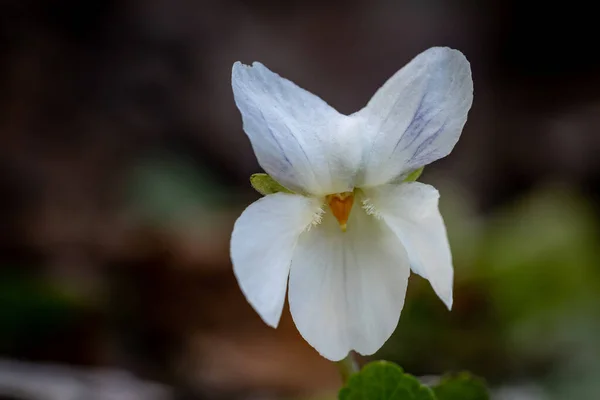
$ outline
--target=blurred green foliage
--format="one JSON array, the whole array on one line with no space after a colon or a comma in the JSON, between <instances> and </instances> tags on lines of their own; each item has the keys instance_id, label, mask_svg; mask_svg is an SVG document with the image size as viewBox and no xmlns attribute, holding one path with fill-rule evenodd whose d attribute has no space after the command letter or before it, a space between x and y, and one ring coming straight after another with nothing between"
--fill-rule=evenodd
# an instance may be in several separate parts
<instances>
[{"instance_id":1,"label":"blurred green foliage","mask_svg":"<svg viewBox=\"0 0 600 400\"><path fill-rule=\"evenodd\" d=\"M200 168L191 161L168 154L157 154L140 161L126 179L126 195L130 213L141 220L153 225L164 226L188 224L192 218L195 223L201 223L210 218L215 211L225 209L232 204L228 189L219 184L210 173Z\"/></svg>"},{"instance_id":2,"label":"blurred green foliage","mask_svg":"<svg viewBox=\"0 0 600 400\"><path fill-rule=\"evenodd\" d=\"M600 318L600 266L598 217L585 197L560 186L538 190L484 218L476 215L462 195L453 197L452 190L439 190L444 194L441 205L447 224L455 262L455 305L451 313L446 311L427 283L416 275L411 278L408 297L397 331L376 357L397 361L414 374L440 374L446 371L467 369L489 378L494 384L540 382L552 399L577 398L574 393L593 399L593 393L600 393L600 381L591 377L600 373Z\"/></svg>"},{"instance_id":3,"label":"blurred green foliage","mask_svg":"<svg viewBox=\"0 0 600 400\"><path fill-rule=\"evenodd\" d=\"M69 329L78 322L81 312L86 306L77 299L69 295L63 290L50 284L42 279L29 276L23 274L1 273L0 281L0 354L30 354L30 348L37 346L43 346L48 344L48 338L53 338Z\"/></svg>"},{"instance_id":4,"label":"blurred green foliage","mask_svg":"<svg viewBox=\"0 0 600 400\"><path fill-rule=\"evenodd\" d=\"M483 381L467 372L463 372L455 375L447 375L443 377L440 383L433 387L433 389L435 396L438 400L489 400L489 393Z\"/></svg>"}]
</instances>

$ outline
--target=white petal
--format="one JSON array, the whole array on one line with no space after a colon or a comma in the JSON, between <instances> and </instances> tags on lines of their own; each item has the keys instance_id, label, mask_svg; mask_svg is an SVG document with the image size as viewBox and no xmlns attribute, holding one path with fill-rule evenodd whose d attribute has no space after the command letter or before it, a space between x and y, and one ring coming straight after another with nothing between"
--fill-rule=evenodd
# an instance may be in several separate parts
<instances>
[{"instance_id":1,"label":"white petal","mask_svg":"<svg viewBox=\"0 0 600 400\"><path fill-rule=\"evenodd\" d=\"M357 203L351 213L347 231L343 233L334 217L329 212L325 215L321 224L302 234L293 257L289 285L289 303L293 319L301 335L323 356L334 361L342 359L353 349L364 355L371 355L380 348L396 328L404 301L410 271L406 254L400 242L383 222L367 215Z\"/></svg>"},{"instance_id":2,"label":"white petal","mask_svg":"<svg viewBox=\"0 0 600 400\"><path fill-rule=\"evenodd\" d=\"M365 169L359 186L374 186L390 182L407 172L428 164L449 154L458 140L470 109L473 97L473 85L469 63L462 53L454 49L436 47L423 52L389 79L375 94L364 109L355 114L355 118L364 118L366 126L365 130L370 137L371 145L365 156Z\"/></svg>"},{"instance_id":3,"label":"white petal","mask_svg":"<svg viewBox=\"0 0 600 400\"><path fill-rule=\"evenodd\" d=\"M439 193L436 189L429 185L414 182L396 185L392 184L383 186L365 191L368 204L374 208L374 212L383 219L403 243L409 257L412 270L416 273L429 280L435 292L450 310L452 303L453 270L451 253L444 222L438 208Z\"/></svg>"},{"instance_id":4,"label":"white petal","mask_svg":"<svg viewBox=\"0 0 600 400\"><path fill-rule=\"evenodd\" d=\"M248 301L267 324L275 328L279 321L284 303L291 260L299 236L313 220L315 215L320 209L320 201L297 195L278 193L264 197L249 206L242 214L235 223L231 241L231 257L236 278Z\"/></svg>"},{"instance_id":5,"label":"white petal","mask_svg":"<svg viewBox=\"0 0 600 400\"><path fill-rule=\"evenodd\" d=\"M269 70L263 65L256 62L250 67L237 62L233 65L232 76L232 85L236 104L242 115L244 129L250 140L260 165L281 184L294 191L322 195L350 190L361 159L363 148L354 143L359 140L359 132L357 120L340 114L318 97L299 87Z\"/></svg>"}]
</instances>

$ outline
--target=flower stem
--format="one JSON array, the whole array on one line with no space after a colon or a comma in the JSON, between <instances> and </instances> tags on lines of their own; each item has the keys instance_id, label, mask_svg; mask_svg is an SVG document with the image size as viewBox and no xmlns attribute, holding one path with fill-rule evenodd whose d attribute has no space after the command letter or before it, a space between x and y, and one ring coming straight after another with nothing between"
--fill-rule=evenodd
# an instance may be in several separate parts
<instances>
[{"instance_id":1,"label":"flower stem","mask_svg":"<svg viewBox=\"0 0 600 400\"><path fill-rule=\"evenodd\" d=\"M344 384L348 381L349 377L353 374L359 372L360 369L351 351L347 356L347 357L335 363L337 366Z\"/></svg>"}]
</instances>

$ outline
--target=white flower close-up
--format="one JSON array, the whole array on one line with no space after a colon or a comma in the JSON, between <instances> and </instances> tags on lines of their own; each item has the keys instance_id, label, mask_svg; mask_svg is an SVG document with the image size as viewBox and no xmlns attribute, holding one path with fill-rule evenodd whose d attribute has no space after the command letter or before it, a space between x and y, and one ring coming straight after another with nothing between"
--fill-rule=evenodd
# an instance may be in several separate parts
<instances>
[{"instance_id":1,"label":"white flower close-up","mask_svg":"<svg viewBox=\"0 0 600 400\"><path fill-rule=\"evenodd\" d=\"M266 195L246 208L235 224L231 241L231 256L236 277L248 301L265 322L272 327L278 326L287 293L292 318L302 337L323 356L334 361L342 359L352 350L364 355L373 354L386 342L397 326L404 303L410 270L428 280L434 291L450 310L452 305L453 265L444 222L438 208L439 192L431 185L403 181L410 173L449 154L459 139L473 100L473 85L469 63L460 51L437 47L423 52L392 76L375 94L364 108L352 115L343 115L316 96L274 73L258 62L248 66L238 62L233 65L232 84L235 101L242 116L244 130L249 138L259 163L266 173L290 191Z\"/></svg>"}]
</instances>

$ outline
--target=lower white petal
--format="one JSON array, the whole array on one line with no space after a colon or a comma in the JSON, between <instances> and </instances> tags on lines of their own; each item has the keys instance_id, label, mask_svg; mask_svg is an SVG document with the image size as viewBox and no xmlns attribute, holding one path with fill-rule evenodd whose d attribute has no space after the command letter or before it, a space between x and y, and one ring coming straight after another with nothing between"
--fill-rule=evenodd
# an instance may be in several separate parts
<instances>
[{"instance_id":1,"label":"lower white petal","mask_svg":"<svg viewBox=\"0 0 600 400\"><path fill-rule=\"evenodd\" d=\"M366 191L369 205L373 207L373 211L385 221L403 243L408 253L412 269L416 273L429 280L435 292L450 310L452 303L453 270L451 253L444 222L438 208L439 193L433 186L415 182L396 185L385 185Z\"/></svg>"},{"instance_id":2,"label":"lower white petal","mask_svg":"<svg viewBox=\"0 0 600 400\"><path fill-rule=\"evenodd\" d=\"M351 214L346 233L341 231L337 221L329 212L325 215L321 224L302 234L299 240L293 257L289 285L289 304L294 321L303 338L326 358L336 361L345 357L351 349L365 355L373 354L383 345L396 328L403 305L410 271L407 257L402 245L394 234L383 222L367 214L356 204Z\"/></svg>"},{"instance_id":3,"label":"lower white petal","mask_svg":"<svg viewBox=\"0 0 600 400\"><path fill-rule=\"evenodd\" d=\"M278 324L284 303L291 260L299 236L313 220L321 205L318 200L291 194L278 193L263 197L249 206L238 219L234 226L231 242L231 256L235 275L242 290L248 301L266 323L275 328Z\"/></svg>"}]
</instances>

